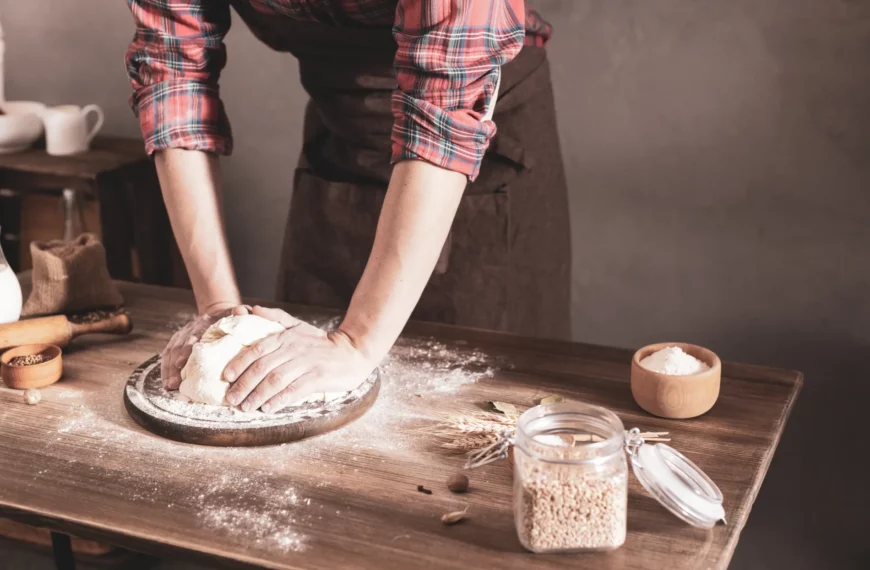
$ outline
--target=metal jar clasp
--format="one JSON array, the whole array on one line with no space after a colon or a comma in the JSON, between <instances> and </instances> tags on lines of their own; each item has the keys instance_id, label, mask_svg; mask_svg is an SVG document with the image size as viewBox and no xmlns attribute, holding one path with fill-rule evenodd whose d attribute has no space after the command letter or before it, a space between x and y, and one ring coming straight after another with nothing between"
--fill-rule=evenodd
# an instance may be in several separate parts
<instances>
[{"instance_id":1,"label":"metal jar clasp","mask_svg":"<svg viewBox=\"0 0 870 570\"><path fill-rule=\"evenodd\" d=\"M510 447L513 445L515 440L511 430L503 430L496 441L486 447L483 448L470 454L464 468L467 469L474 469L488 464L507 459Z\"/></svg>"}]
</instances>

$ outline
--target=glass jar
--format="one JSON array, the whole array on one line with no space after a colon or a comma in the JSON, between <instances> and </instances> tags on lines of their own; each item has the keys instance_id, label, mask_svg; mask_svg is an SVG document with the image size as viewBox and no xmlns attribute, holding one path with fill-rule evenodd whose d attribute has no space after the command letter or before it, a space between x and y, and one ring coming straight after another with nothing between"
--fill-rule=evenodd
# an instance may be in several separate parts
<instances>
[{"instance_id":1,"label":"glass jar","mask_svg":"<svg viewBox=\"0 0 870 570\"><path fill-rule=\"evenodd\" d=\"M76 191L71 189L63 189L61 204L64 216L63 237L63 241L72 241L83 232L83 220L80 201Z\"/></svg>"},{"instance_id":2,"label":"glass jar","mask_svg":"<svg viewBox=\"0 0 870 570\"><path fill-rule=\"evenodd\" d=\"M3 252L2 247L0 247L0 324L14 322L18 320L22 309L22 293L18 279L14 272L8 263Z\"/></svg>"},{"instance_id":3,"label":"glass jar","mask_svg":"<svg viewBox=\"0 0 870 570\"><path fill-rule=\"evenodd\" d=\"M526 548L537 553L576 552L612 550L622 545L626 536L628 457L633 471L643 487L663 506L690 525L707 529L726 521L722 493L711 479L696 465L676 450L663 443L647 444L644 437L656 438L659 434L644 434L637 427L625 432L621 421L615 414L601 407L573 402L539 404L519 416L515 430L508 428L491 444L470 454L465 468L474 469L507 458L512 446L514 450L514 517L519 539Z\"/></svg>"},{"instance_id":4,"label":"glass jar","mask_svg":"<svg viewBox=\"0 0 870 570\"><path fill-rule=\"evenodd\" d=\"M613 413L601 407L574 402L565 402L533 407L518 418L514 446L514 505L515 523L519 538L524 547L536 553L603 551L616 549L624 543L626 534L628 471L625 449L625 432L621 420Z\"/></svg>"}]
</instances>

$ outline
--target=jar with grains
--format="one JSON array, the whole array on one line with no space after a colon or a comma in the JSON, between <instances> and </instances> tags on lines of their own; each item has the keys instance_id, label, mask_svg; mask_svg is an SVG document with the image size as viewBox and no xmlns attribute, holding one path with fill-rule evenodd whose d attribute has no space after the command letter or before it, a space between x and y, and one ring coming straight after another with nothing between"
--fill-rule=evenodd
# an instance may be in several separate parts
<instances>
[{"instance_id":1,"label":"jar with grains","mask_svg":"<svg viewBox=\"0 0 870 570\"><path fill-rule=\"evenodd\" d=\"M599 551L616 549L624 543L626 534L628 475L623 424L615 414L601 407L573 402L565 402L532 408L519 417L514 444L514 500L515 522L519 538L524 547L536 553Z\"/></svg>"},{"instance_id":2,"label":"jar with grains","mask_svg":"<svg viewBox=\"0 0 870 570\"><path fill-rule=\"evenodd\" d=\"M491 444L470 454L465 468L473 469L507 458L510 447L514 447L514 517L519 539L526 548L537 553L601 551L616 549L625 542L628 494L627 454L634 473L644 489L669 511L692 526L708 529L725 520L722 493L713 481L693 462L665 443L646 444L638 427L625 432L621 421L615 414L601 407L573 402L540 404L524 412L517 421L515 434L508 428Z\"/></svg>"}]
</instances>

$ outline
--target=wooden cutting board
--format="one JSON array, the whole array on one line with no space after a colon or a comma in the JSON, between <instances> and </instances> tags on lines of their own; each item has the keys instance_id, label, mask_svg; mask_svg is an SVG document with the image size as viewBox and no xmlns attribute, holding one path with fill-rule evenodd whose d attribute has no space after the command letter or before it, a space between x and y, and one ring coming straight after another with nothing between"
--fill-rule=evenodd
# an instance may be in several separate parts
<instances>
[{"instance_id":1,"label":"wooden cutting board","mask_svg":"<svg viewBox=\"0 0 870 570\"><path fill-rule=\"evenodd\" d=\"M133 419L151 432L166 438L187 443L215 446L260 446L287 443L327 432L345 425L362 416L375 403L380 387L380 377L378 369L355 390L328 402L312 402L268 414L259 412L245 413L228 408L181 402L161 386L159 356L154 356L139 366L128 379L124 392L125 407Z\"/></svg>"}]
</instances>

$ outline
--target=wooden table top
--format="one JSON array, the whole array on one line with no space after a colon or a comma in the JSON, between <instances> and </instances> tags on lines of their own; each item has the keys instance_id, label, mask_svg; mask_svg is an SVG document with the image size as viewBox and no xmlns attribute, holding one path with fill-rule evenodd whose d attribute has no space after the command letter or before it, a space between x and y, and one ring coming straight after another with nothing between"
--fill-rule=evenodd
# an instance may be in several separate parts
<instances>
[{"instance_id":1,"label":"wooden table top","mask_svg":"<svg viewBox=\"0 0 870 570\"><path fill-rule=\"evenodd\" d=\"M89 150L78 154L66 156L54 156L47 154L44 147L36 147L16 153L0 154L0 170L9 170L34 174L41 174L76 177L87 179L95 179L99 174L147 159L144 149L144 143L140 140L107 136L96 136L93 141Z\"/></svg>"},{"instance_id":2,"label":"wooden table top","mask_svg":"<svg viewBox=\"0 0 870 570\"><path fill-rule=\"evenodd\" d=\"M22 191L36 190L43 191L58 191L62 188L69 188L80 191L95 192L97 181L121 172L127 172L129 176L144 176L154 167L145 152L143 140L105 136L98 136L93 140L89 151L69 156L53 156L46 153L44 146L39 146L19 152L7 154L0 154L0 185Z\"/></svg>"},{"instance_id":3,"label":"wooden table top","mask_svg":"<svg viewBox=\"0 0 870 570\"><path fill-rule=\"evenodd\" d=\"M369 414L342 430L300 442L275 447L232 449L201 447L161 439L137 426L124 411L121 391L130 372L159 350L192 310L190 292L125 283L121 288L135 321L134 333L129 338L83 337L65 352L65 379L43 391L43 402L36 406L23 405L21 392L0 387L0 515L153 554L207 561L213 565L322 570L332 569L485 568L514 569L726 569L803 380L798 372L726 363L719 402L708 414L694 420L672 421L651 417L634 404L628 387L630 351L549 341L436 325L413 324L386 366L382 395ZM601 405L617 412L627 427L671 432L672 444L705 470L723 491L728 524L706 531L689 527L656 503L631 475L627 541L622 548L608 554L534 555L523 550L515 534L512 510L511 466L504 462L470 472L471 492L453 496L445 487L446 478L460 469L465 457L440 449L427 431L453 412L496 399L526 407L550 393ZM468 507L468 520L452 527L440 524L442 514ZM324 318L316 310L295 308L300 318ZM419 484L434 491L429 495L416 491Z\"/></svg>"}]
</instances>

